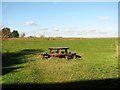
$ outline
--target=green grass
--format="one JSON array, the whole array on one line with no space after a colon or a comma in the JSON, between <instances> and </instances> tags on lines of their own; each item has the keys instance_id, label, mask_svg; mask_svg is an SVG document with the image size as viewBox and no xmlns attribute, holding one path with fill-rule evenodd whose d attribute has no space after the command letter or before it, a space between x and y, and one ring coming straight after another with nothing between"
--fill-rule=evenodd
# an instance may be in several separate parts
<instances>
[{"instance_id":1,"label":"green grass","mask_svg":"<svg viewBox=\"0 0 120 90\"><path fill-rule=\"evenodd\" d=\"M3 68L2 83L5 84L24 83L59 83L76 81L91 80L108 79L113 78L117 78L118 76L118 63L116 47L117 45L117 39L111 38L109 39L84 39L66 40L68 39L60 40L13 40L3 41L2 47L3 58L2 60L3 64ZM76 60L67 60L63 58L61 59L57 58L41 59L40 53L44 51L44 52L48 52L48 47L52 47L50 46L66 46L70 48L69 51L73 51L82 56L83 57Z\"/></svg>"}]
</instances>

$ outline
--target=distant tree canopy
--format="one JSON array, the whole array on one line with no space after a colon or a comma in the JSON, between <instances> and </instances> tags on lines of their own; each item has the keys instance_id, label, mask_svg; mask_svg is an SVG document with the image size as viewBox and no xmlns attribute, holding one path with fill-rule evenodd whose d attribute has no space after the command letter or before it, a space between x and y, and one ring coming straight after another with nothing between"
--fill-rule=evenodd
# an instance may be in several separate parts
<instances>
[{"instance_id":1,"label":"distant tree canopy","mask_svg":"<svg viewBox=\"0 0 120 90\"><path fill-rule=\"evenodd\" d=\"M11 38L15 38L13 37L18 38L19 36L19 34L17 30L13 30L13 31L10 35Z\"/></svg>"},{"instance_id":2,"label":"distant tree canopy","mask_svg":"<svg viewBox=\"0 0 120 90\"><path fill-rule=\"evenodd\" d=\"M6 39L10 37L11 31L10 33L10 28L6 28L8 27L4 28L1 30L1 33L2 39Z\"/></svg>"},{"instance_id":3,"label":"distant tree canopy","mask_svg":"<svg viewBox=\"0 0 120 90\"><path fill-rule=\"evenodd\" d=\"M6 27L5 27L1 30L0 31L0 38L1 36L2 40L5 40L9 38L18 38L19 36L19 34L17 30L13 30L13 32L10 31L10 28Z\"/></svg>"}]
</instances>

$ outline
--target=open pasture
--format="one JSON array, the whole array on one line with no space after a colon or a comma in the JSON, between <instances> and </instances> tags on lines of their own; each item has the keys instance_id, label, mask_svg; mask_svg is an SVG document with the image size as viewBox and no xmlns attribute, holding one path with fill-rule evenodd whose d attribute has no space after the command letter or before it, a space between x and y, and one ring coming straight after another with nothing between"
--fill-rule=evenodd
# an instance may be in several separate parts
<instances>
[{"instance_id":1,"label":"open pasture","mask_svg":"<svg viewBox=\"0 0 120 90\"><path fill-rule=\"evenodd\" d=\"M58 40L58 39L53 40L43 39L30 39L22 40L24 39L16 40L11 40L3 41L2 44L2 64L3 68L2 75L2 81L3 87L6 86L18 84L22 85L31 84L37 85L41 85L49 87L60 87L98 87L103 84L103 87L115 87L116 83L111 81L117 81L115 80L118 76L118 66L117 45L118 42L116 38L103 38L99 39L95 38L97 39L62 39ZM76 52L77 54L82 56L82 58L68 60L63 58L57 58L41 59L40 53L43 52L49 52L48 47L52 47L50 46L58 46L62 47L62 46L71 48L68 50ZM104 80L110 80L110 83L103 82L101 81ZM96 81L94 82L91 81Z\"/></svg>"}]
</instances>

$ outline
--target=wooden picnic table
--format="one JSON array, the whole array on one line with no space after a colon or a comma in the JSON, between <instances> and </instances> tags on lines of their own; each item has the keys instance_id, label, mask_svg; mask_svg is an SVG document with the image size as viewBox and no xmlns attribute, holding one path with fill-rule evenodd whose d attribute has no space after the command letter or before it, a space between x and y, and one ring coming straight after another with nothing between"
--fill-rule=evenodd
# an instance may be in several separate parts
<instances>
[{"instance_id":1,"label":"wooden picnic table","mask_svg":"<svg viewBox=\"0 0 120 90\"><path fill-rule=\"evenodd\" d=\"M76 53L74 52L68 52L68 49L70 48L66 47L48 47L49 51L50 50L48 54L46 53L47 54L43 54L43 58L44 57L48 56L48 58L51 57L60 57L58 58L64 57L69 58L67 57L72 57L76 56Z\"/></svg>"},{"instance_id":2,"label":"wooden picnic table","mask_svg":"<svg viewBox=\"0 0 120 90\"><path fill-rule=\"evenodd\" d=\"M61 50L65 50L65 53L69 53L68 52L67 50L70 48L66 47L49 47L48 49L51 51L49 52L51 55L53 50L58 50L56 51L59 55L61 52Z\"/></svg>"}]
</instances>

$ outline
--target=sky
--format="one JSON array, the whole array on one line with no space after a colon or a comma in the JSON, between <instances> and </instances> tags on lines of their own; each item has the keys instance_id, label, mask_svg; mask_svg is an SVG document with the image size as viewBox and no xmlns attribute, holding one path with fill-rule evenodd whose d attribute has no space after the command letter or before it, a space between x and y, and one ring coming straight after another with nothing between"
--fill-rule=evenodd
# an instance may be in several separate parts
<instances>
[{"instance_id":1,"label":"sky","mask_svg":"<svg viewBox=\"0 0 120 90\"><path fill-rule=\"evenodd\" d=\"M35 36L40 37L38 36L44 35L47 37L116 37L118 34L118 3L116 2L2 2L2 23L4 27L8 27L12 30L10 31L17 30L20 34L25 32L26 36Z\"/></svg>"},{"instance_id":2,"label":"sky","mask_svg":"<svg viewBox=\"0 0 120 90\"><path fill-rule=\"evenodd\" d=\"M119 2L119 0L0 0L3 2Z\"/></svg>"}]
</instances>

